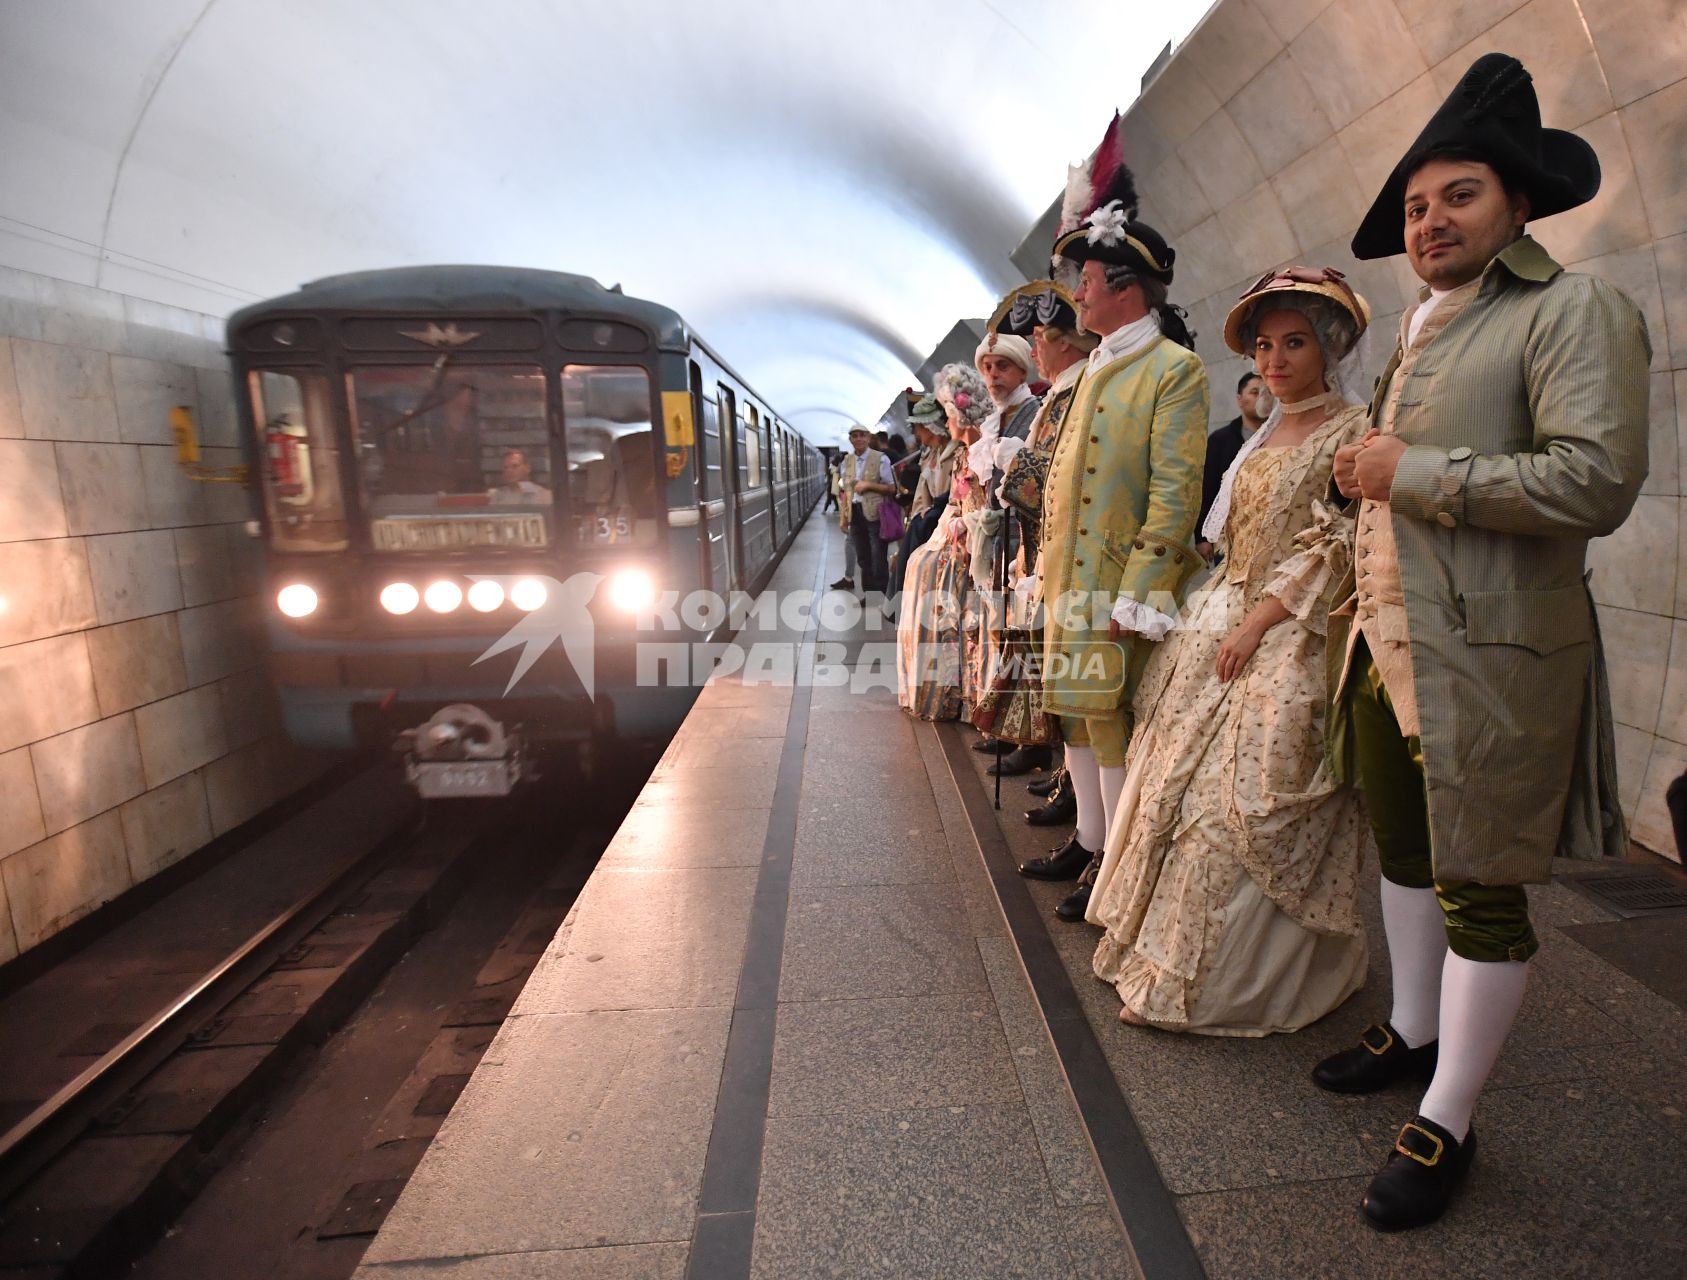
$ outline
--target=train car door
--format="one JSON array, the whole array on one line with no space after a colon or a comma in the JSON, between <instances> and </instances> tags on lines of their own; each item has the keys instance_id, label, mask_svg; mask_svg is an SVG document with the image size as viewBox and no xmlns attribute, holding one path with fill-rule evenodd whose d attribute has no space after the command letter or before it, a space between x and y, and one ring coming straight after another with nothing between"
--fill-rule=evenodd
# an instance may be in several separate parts
<instances>
[{"instance_id":1,"label":"train car door","mask_svg":"<svg viewBox=\"0 0 1687 1280\"><path fill-rule=\"evenodd\" d=\"M691 376L694 414L698 423L697 465L699 542L701 553L702 584L705 589L723 592L730 589L731 570L725 516L727 506L722 464L722 451L717 401L705 395L702 371L693 362Z\"/></svg>"},{"instance_id":2,"label":"train car door","mask_svg":"<svg viewBox=\"0 0 1687 1280\"><path fill-rule=\"evenodd\" d=\"M742 538L742 516L739 499L741 495L739 459L742 447L740 442L736 400L734 393L724 384L717 384L718 419L721 444L721 471L724 489L726 523L724 530L728 559L725 587L741 586L742 568L745 562Z\"/></svg>"}]
</instances>

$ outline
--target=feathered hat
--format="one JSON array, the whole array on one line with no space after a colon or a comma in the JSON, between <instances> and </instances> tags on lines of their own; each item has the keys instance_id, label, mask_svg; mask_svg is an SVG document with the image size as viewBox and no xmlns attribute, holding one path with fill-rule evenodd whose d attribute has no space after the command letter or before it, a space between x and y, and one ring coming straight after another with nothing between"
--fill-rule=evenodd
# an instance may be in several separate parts
<instances>
[{"instance_id":1,"label":"feathered hat","mask_svg":"<svg viewBox=\"0 0 1687 1280\"><path fill-rule=\"evenodd\" d=\"M1001 301L987 324L988 332L1009 334L1030 340L1038 326L1051 326L1075 333L1079 331L1075 302L1069 289L1050 278L1028 282L1011 291Z\"/></svg>"},{"instance_id":2,"label":"feathered hat","mask_svg":"<svg viewBox=\"0 0 1687 1280\"><path fill-rule=\"evenodd\" d=\"M1124 267L1171 283L1175 253L1156 230L1137 219L1139 201L1133 173L1124 162L1120 115L1116 113L1088 165L1071 166L1054 253L1054 276L1065 284L1083 262L1093 260Z\"/></svg>"},{"instance_id":3,"label":"feathered hat","mask_svg":"<svg viewBox=\"0 0 1687 1280\"><path fill-rule=\"evenodd\" d=\"M1404 252L1404 200L1408 183L1425 154L1442 147L1465 149L1485 159L1506 181L1528 195L1532 220L1577 207L1595 197L1600 185L1600 165L1591 145L1570 131L1543 128L1531 75L1514 56L1489 52L1473 64L1392 171L1352 241L1352 253L1359 259L1383 258Z\"/></svg>"}]
</instances>

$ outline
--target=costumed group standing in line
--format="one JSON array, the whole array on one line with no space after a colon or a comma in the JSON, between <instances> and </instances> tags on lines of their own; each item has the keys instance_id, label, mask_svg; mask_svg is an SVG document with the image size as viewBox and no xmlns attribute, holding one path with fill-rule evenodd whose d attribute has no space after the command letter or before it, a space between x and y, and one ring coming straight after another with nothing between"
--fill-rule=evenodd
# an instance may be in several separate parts
<instances>
[{"instance_id":1,"label":"costumed group standing in line","mask_svg":"<svg viewBox=\"0 0 1687 1280\"><path fill-rule=\"evenodd\" d=\"M1624 521L1647 473L1649 339L1637 306L1604 280L1562 270L1525 225L1588 202L1600 186L1597 155L1578 135L1541 126L1532 78L1514 57L1489 53L1472 66L1385 181L1351 242L1358 260L1405 254L1424 288L1404 314L1375 390L1365 379L1372 311L1339 270L1303 265L1265 271L1227 313L1223 341L1254 364L1238 391L1242 417L1208 441L1209 381L1172 294L1177 253L1138 213L1114 124L1088 169L1074 170L1050 274L1002 300L973 366L947 365L908 415L922 448L903 464L913 500L896 567L899 702L909 715L977 724L1004 774L1061 765L1032 789L1048 800L1029 820L1076 825L1065 845L1019 867L1025 876L1077 883L1056 914L1101 927L1093 973L1118 991L1122 1021L1164 1031L1247 1037L1296 1031L1338 1008L1367 977L1358 888L1375 854L1393 991L1390 1017L1311 1069L1314 1084L1342 1094L1426 1086L1361 1201L1367 1220L1384 1231L1426 1225L1444 1213L1475 1157L1475 1105L1519 1010L1536 941L1524 886L1549 880L1551 858L1619 855L1627 840L1616 793L1602 650L1585 578L1587 544ZM897 486L887 460L859 428L840 485L867 591L884 588L883 544L861 536Z\"/></svg>"}]
</instances>

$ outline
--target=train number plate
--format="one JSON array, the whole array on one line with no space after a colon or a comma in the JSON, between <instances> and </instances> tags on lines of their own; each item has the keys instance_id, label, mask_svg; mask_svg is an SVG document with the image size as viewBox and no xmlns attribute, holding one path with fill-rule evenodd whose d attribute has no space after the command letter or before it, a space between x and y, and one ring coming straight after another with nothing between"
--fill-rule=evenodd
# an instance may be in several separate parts
<instances>
[{"instance_id":1,"label":"train number plate","mask_svg":"<svg viewBox=\"0 0 1687 1280\"><path fill-rule=\"evenodd\" d=\"M423 798L501 797L511 793L520 770L509 760L484 760L479 761L429 762L412 762L410 766L411 779Z\"/></svg>"}]
</instances>

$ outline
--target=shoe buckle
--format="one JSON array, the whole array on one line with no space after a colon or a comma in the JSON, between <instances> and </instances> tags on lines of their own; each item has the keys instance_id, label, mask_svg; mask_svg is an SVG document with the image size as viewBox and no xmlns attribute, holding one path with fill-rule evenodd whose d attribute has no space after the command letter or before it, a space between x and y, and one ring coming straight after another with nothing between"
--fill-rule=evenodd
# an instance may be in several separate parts
<instances>
[{"instance_id":1,"label":"shoe buckle","mask_svg":"<svg viewBox=\"0 0 1687 1280\"><path fill-rule=\"evenodd\" d=\"M1445 1144L1442 1138L1413 1122L1409 1122L1402 1127L1395 1145L1395 1150L1427 1168L1433 1168L1438 1164L1444 1152ZM1427 1157L1405 1145L1408 1133L1417 1133L1433 1145L1433 1155Z\"/></svg>"},{"instance_id":2,"label":"shoe buckle","mask_svg":"<svg viewBox=\"0 0 1687 1280\"><path fill-rule=\"evenodd\" d=\"M1391 1031L1385 1026L1378 1024L1373 1024L1364 1034L1361 1038L1361 1045L1374 1055L1382 1056L1389 1052L1394 1046L1395 1038ZM1370 1037L1372 1032L1381 1033L1382 1041L1380 1045L1373 1043Z\"/></svg>"}]
</instances>

